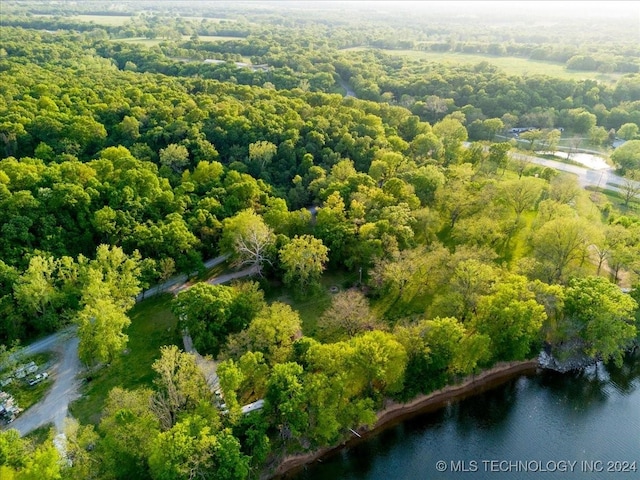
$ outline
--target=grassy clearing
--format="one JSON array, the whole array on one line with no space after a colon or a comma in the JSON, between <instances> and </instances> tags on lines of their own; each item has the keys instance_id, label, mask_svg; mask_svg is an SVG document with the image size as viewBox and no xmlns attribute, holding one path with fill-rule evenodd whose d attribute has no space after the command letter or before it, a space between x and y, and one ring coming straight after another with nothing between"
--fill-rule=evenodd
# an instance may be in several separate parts
<instances>
[{"instance_id":1,"label":"grassy clearing","mask_svg":"<svg viewBox=\"0 0 640 480\"><path fill-rule=\"evenodd\" d=\"M125 24L131 20L132 16L124 16L102 15L78 15L71 17L73 20L85 22L90 23L95 23L96 25L111 26L121 26Z\"/></svg>"},{"instance_id":2,"label":"grassy clearing","mask_svg":"<svg viewBox=\"0 0 640 480\"><path fill-rule=\"evenodd\" d=\"M336 290L340 291L351 287L359 281L358 272L332 271L326 271L321 280L321 288L303 297L295 297L290 294L290 290L282 285L273 283L268 285L263 285L265 292L265 299L269 302L282 302L288 304L299 313L302 323L302 328L304 335L314 337L317 332L317 327L318 319L322 314L330 305L333 294L331 292Z\"/></svg>"},{"instance_id":3,"label":"grassy clearing","mask_svg":"<svg viewBox=\"0 0 640 480\"><path fill-rule=\"evenodd\" d=\"M129 38L118 38L111 40L114 41L147 46L151 47L167 41L174 41L160 37L152 39L144 37L133 37ZM234 40L241 40L245 37L219 36L199 36L198 39L202 42L216 42ZM191 36L185 35L181 37L181 41L187 41L191 39Z\"/></svg>"},{"instance_id":4,"label":"grassy clearing","mask_svg":"<svg viewBox=\"0 0 640 480\"><path fill-rule=\"evenodd\" d=\"M241 40L247 37L227 36L211 36L203 35L198 37L199 41L204 42L208 42L229 41ZM183 36L183 40L188 40L192 37L188 36Z\"/></svg>"},{"instance_id":5,"label":"grassy clearing","mask_svg":"<svg viewBox=\"0 0 640 480\"><path fill-rule=\"evenodd\" d=\"M538 213L534 211L526 211L521 214L520 220L521 226L513 236L510 241L510 255L508 259L506 259L512 269L516 266L519 260L530 254L530 248L528 239L531 232L531 226Z\"/></svg>"},{"instance_id":6,"label":"grassy clearing","mask_svg":"<svg viewBox=\"0 0 640 480\"><path fill-rule=\"evenodd\" d=\"M117 42L121 42L139 45L143 45L149 47L155 46L160 44L162 42L167 40L160 38L153 39L149 39L145 37L132 37L130 38L119 38L111 40Z\"/></svg>"},{"instance_id":7,"label":"grassy clearing","mask_svg":"<svg viewBox=\"0 0 640 480\"><path fill-rule=\"evenodd\" d=\"M236 22L236 20L227 18L215 17L196 17L186 16L181 18L187 21L201 22L203 20L214 23L229 22Z\"/></svg>"},{"instance_id":8,"label":"grassy clearing","mask_svg":"<svg viewBox=\"0 0 640 480\"><path fill-rule=\"evenodd\" d=\"M182 347L181 338L177 330L177 318L171 313L169 305L173 297L167 294L149 299L136 305L130 313L132 323L128 330L129 342L127 349L121 356L110 365L103 368L88 378L83 391L83 397L71 405L71 412L82 423L97 423L109 391L117 386L129 389L151 385L154 377L151 365L160 355L160 347L164 345L175 344Z\"/></svg>"},{"instance_id":9,"label":"grassy clearing","mask_svg":"<svg viewBox=\"0 0 640 480\"><path fill-rule=\"evenodd\" d=\"M592 199L596 196L598 205L605 205L608 203L612 205L617 214L632 216L640 216L640 198L632 199L627 207L624 204L624 197L622 193L605 188L588 187L588 191L593 192L591 195Z\"/></svg>"},{"instance_id":10,"label":"grassy clearing","mask_svg":"<svg viewBox=\"0 0 640 480\"><path fill-rule=\"evenodd\" d=\"M454 65L467 64L475 64L485 61L496 66L509 75L523 75L527 76L544 75L566 79L578 80L589 79L597 80L604 83L613 83L619 78L620 74L604 74L597 72L580 72L567 70L563 64L551 62L539 61L516 57L499 57L482 54L471 54L444 52L436 52L412 50L401 50L379 49L390 55L406 57L413 60L421 60ZM363 47L357 47L346 50L356 51L370 49Z\"/></svg>"}]
</instances>

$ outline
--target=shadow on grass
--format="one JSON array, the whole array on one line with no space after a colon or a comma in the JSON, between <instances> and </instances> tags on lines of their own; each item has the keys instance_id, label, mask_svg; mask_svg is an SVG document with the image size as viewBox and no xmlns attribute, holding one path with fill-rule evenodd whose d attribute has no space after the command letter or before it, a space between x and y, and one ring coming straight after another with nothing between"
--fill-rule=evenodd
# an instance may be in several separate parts
<instances>
[{"instance_id":1,"label":"shadow on grass","mask_svg":"<svg viewBox=\"0 0 640 480\"><path fill-rule=\"evenodd\" d=\"M41 445L55 435L54 425L51 422L38 428L27 434L24 438L28 439L33 445Z\"/></svg>"},{"instance_id":2,"label":"shadow on grass","mask_svg":"<svg viewBox=\"0 0 640 480\"><path fill-rule=\"evenodd\" d=\"M82 397L70 405L70 411L80 422L97 424L109 391L117 386L129 389L152 386L154 375L152 364L160 355L160 346L174 344L183 349L182 341L177 328L177 319L170 310L170 303L173 297L169 293L138 303L129 313L132 322L126 333L130 336L127 348L116 360L85 377L81 391Z\"/></svg>"},{"instance_id":3,"label":"shadow on grass","mask_svg":"<svg viewBox=\"0 0 640 480\"><path fill-rule=\"evenodd\" d=\"M261 285L265 292L265 299L269 302L280 302L288 304L299 313L302 323L302 329L305 336L315 337L317 333L318 319L330 305L333 294L353 286L358 282L358 273L332 270L324 273L318 287L294 294L290 288L278 282L265 282Z\"/></svg>"}]
</instances>

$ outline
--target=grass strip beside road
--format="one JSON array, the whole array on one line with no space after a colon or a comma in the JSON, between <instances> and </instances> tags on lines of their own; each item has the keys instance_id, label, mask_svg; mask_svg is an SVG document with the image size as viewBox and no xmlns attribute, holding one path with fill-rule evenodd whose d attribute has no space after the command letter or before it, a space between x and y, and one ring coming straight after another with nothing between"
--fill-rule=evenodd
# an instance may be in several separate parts
<instances>
[{"instance_id":1,"label":"grass strip beside road","mask_svg":"<svg viewBox=\"0 0 640 480\"><path fill-rule=\"evenodd\" d=\"M53 381L51 377L48 378L35 385L31 386L27 382L36 374L30 374L21 379L14 378L12 382L0 388L0 391L4 391L12 395L16 403L23 413L29 408L43 399L51 388ZM39 368L37 373L48 372L49 367L55 360L55 354L52 352L44 352L28 356L19 359L18 364L25 365L33 361ZM0 378L3 378L7 372L2 372Z\"/></svg>"},{"instance_id":2,"label":"grass strip beside road","mask_svg":"<svg viewBox=\"0 0 640 480\"><path fill-rule=\"evenodd\" d=\"M82 397L70 405L70 411L80 422L97 424L109 391L118 386L128 389L151 386L154 378L152 364L160 355L160 346L174 344L182 348L181 338L177 329L177 319L170 310L170 302L173 297L168 293L138 303L129 313L132 322L126 333L130 336L127 348L115 361L89 375L85 375L84 384L81 388Z\"/></svg>"}]
</instances>

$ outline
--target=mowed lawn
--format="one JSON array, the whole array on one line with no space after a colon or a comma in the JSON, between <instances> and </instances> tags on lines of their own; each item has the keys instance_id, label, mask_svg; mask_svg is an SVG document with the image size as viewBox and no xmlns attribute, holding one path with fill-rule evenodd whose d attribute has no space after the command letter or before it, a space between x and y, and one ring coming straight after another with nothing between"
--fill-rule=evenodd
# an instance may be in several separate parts
<instances>
[{"instance_id":1,"label":"mowed lawn","mask_svg":"<svg viewBox=\"0 0 640 480\"><path fill-rule=\"evenodd\" d=\"M130 336L127 348L116 360L86 378L81 389L82 397L71 405L71 414L81 422L97 424L106 399L110 390L115 387L130 389L141 387L152 387L155 374L151 366L160 355L160 346L174 344L183 349L182 339L177 328L177 319L170 310L172 295L166 294L161 296L151 298L136 305L129 314L132 322L126 333ZM357 274L342 272L326 272L321 281L322 287L312 295L293 299L288 290L281 285L273 286L266 295L267 302L281 301L289 304L300 313L305 335L312 335L316 333L318 318L331 302L333 287L338 291L349 287L357 281Z\"/></svg>"},{"instance_id":2,"label":"mowed lawn","mask_svg":"<svg viewBox=\"0 0 640 480\"><path fill-rule=\"evenodd\" d=\"M268 303L276 302L282 302L288 304L299 313L302 325L303 335L314 337L318 334L318 320L326 309L331 305L332 298L337 292L342 291L351 287L357 283L359 279L358 273L351 272L330 270L325 272L320 281L321 286L317 289L305 295L295 296L291 294L291 290L282 285L273 284L266 287L265 298Z\"/></svg>"},{"instance_id":3,"label":"mowed lawn","mask_svg":"<svg viewBox=\"0 0 640 480\"><path fill-rule=\"evenodd\" d=\"M416 60L422 60L431 62L455 65L466 64L476 64L485 61L496 66L509 75L545 75L559 78L577 80L592 79L611 84L620 78L620 74L604 74L597 72L583 72L567 70L563 64L559 63L540 61L517 57L501 57L482 54L468 54L453 52L437 52L413 50L378 49L390 55L401 56ZM355 51L370 49L365 47L355 47L343 51Z\"/></svg>"},{"instance_id":4,"label":"mowed lawn","mask_svg":"<svg viewBox=\"0 0 640 480\"><path fill-rule=\"evenodd\" d=\"M160 346L174 344L183 349L182 341L177 328L177 319L170 310L172 295L167 294L146 300L136 305L129 314L132 322L126 333L130 336L127 348L124 353L108 366L102 368L86 381L81 389L82 397L71 405L71 413L83 423L98 423L105 401L110 390L117 386L130 389L152 385L154 374L152 367L153 362L160 356Z\"/></svg>"},{"instance_id":5,"label":"mowed lawn","mask_svg":"<svg viewBox=\"0 0 640 480\"><path fill-rule=\"evenodd\" d=\"M78 15L71 17L73 20L91 23L92 22L97 25L112 26L121 26L125 24L131 20L131 16L124 15L120 16L108 15Z\"/></svg>"},{"instance_id":6,"label":"mowed lawn","mask_svg":"<svg viewBox=\"0 0 640 480\"><path fill-rule=\"evenodd\" d=\"M152 39L144 37L132 37L130 38L119 38L113 39L113 41L144 45L150 47L157 45L163 42L170 41L165 38L160 37ZM217 36L199 36L198 38L200 42L213 42L230 41L241 40L245 37ZM182 41L187 41L191 39L191 36L184 35L182 37Z\"/></svg>"},{"instance_id":7,"label":"mowed lawn","mask_svg":"<svg viewBox=\"0 0 640 480\"><path fill-rule=\"evenodd\" d=\"M200 35L198 37L199 41L204 42L209 42L230 41L242 40L247 37L231 36L226 36ZM191 38L190 36L183 36L183 40L187 40Z\"/></svg>"}]
</instances>

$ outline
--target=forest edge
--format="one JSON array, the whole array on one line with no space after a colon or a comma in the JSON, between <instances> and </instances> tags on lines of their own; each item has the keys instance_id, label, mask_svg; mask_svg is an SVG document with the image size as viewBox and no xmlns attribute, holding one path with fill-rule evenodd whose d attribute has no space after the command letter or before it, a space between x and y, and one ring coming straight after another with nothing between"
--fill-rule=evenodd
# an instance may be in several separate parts
<instances>
[{"instance_id":1,"label":"forest edge","mask_svg":"<svg viewBox=\"0 0 640 480\"><path fill-rule=\"evenodd\" d=\"M521 375L531 375L540 370L538 358L528 360L509 362L501 362L479 374L466 377L461 383L450 385L430 393L418 395L407 403L399 403L389 400L385 403L385 408L377 412L377 422L370 430L365 427L358 429L357 433L360 437L355 436L337 445L321 448L311 452L303 454L290 455L283 458L274 469L269 469L261 476L261 480L280 479L299 471L304 467L314 462L330 456L345 448L353 446L405 420L415 416L440 409L452 401L458 401L493 388Z\"/></svg>"}]
</instances>

